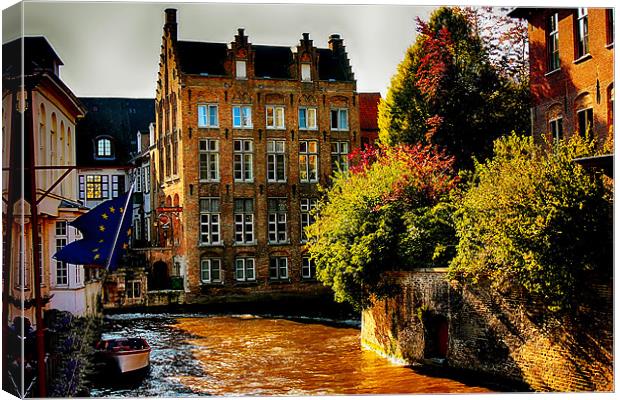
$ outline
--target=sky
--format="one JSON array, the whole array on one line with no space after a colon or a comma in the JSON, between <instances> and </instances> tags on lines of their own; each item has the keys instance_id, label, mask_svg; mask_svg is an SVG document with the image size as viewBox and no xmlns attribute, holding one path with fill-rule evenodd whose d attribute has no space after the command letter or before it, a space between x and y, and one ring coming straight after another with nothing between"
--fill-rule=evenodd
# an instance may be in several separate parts
<instances>
[{"instance_id":1,"label":"sky","mask_svg":"<svg viewBox=\"0 0 620 400\"><path fill-rule=\"evenodd\" d=\"M65 65L61 67L61 78L78 97L154 97L165 8L177 8L178 39L228 43L232 41L238 28L243 27L251 43L292 46L298 45L303 32L308 32L316 47L326 47L329 34L338 33L343 38L357 83L357 92L380 92L385 96L390 80L408 48L415 40L415 17L426 19L434 8L411 5L345 5L323 4L259 4L148 2L53 2L25 1L24 6L24 33L29 36L45 35ZM4 9L3 14L3 44L19 36L19 9Z\"/></svg>"}]
</instances>

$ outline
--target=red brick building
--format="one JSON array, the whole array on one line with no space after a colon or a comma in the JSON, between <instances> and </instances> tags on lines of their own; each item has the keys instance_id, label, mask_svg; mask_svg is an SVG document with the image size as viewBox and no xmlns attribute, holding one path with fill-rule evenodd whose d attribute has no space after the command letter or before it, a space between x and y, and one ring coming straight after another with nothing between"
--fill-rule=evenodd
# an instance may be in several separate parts
<instances>
[{"instance_id":1,"label":"red brick building","mask_svg":"<svg viewBox=\"0 0 620 400\"><path fill-rule=\"evenodd\" d=\"M532 114L532 132L537 136L545 134L558 139L577 133L584 134L588 129L596 136L601 147L610 137L613 141L614 69L614 9L594 8L515 8L509 15L516 18L525 18L528 22L530 57L530 82L533 101Z\"/></svg>"},{"instance_id":2,"label":"red brick building","mask_svg":"<svg viewBox=\"0 0 620 400\"><path fill-rule=\"evenodd\" d=\"M373 146L377 140L379 131L378 120L378 106L381 99L381 93L359 93L360 126L361 138L361 144L364 148L366 145Z\"/></svg>"},{"instance_id":3,"label":"red brick building","mask_svg":"<svg viewBox=\"0 0 620 400\"><path fill-rule=\"evenodd\" d=\"M356 84L342 40L339 35L330 35L329 48L316 48L306 33L295 47L254 45L241 28L231 43L194 42L178 40L177 33L176 9L167 9L165 16L157 86L155 144L151 154L154 207L177 207L179 211L171 212L167 223L157 227L160 246L171 248L169 260L159 260L158 274L164 261L168 264L165 273L182 278L187 301L192 302L219 296L243 296L256 293L306 292L322 289L316 282L314 265L304 253L304 227L312 221L310 212L319 196L318 186L327 184L335 167L347 169L347 154L361 142Z\"/></svg>"}]
</instances>

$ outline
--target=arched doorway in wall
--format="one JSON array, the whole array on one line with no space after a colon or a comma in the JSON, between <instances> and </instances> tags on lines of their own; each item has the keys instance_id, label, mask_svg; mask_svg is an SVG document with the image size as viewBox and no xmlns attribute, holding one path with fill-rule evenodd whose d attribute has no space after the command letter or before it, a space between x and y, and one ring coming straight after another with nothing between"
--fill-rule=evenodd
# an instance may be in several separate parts
<instances>
[{"instance_id":1,"label":"arched doorway in wall","mask_svg":"<svg viewBox=\"0 0 620 400\"><path fill-rule=\"evenodd\" d=\"M149 276L149 290L161 290L168 289L169 283L169 278L168 267L167 263L161 261L157 261L152 265L151 272Z\"/></svg>"},{"instance_id":2,"label":"arched doorway in wall","mask_svg":"<svg viewBox=\"0 0 620 400\"><path fill-rule=\"evenodd\" d=\"M426 339L425 354L425 358L436 358L445 359L447 355L449 339L448 321L446 317L442 315L434 314L429 316L425 323Z\"/></svg>"}]
</instances>

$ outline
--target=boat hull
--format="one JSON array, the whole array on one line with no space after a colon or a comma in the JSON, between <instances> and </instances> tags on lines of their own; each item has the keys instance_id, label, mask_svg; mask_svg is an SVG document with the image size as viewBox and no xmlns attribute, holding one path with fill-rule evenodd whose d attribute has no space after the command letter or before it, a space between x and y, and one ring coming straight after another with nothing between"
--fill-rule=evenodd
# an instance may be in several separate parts
<instances>
[{"instance_id":1,"label":"boat hull","mask_svg":"<svg viewBox=\"0 0 620 400\"><path fill-rule=\"evenodd\" d=\"M148 367L150 363L150 349L145 349L143 350L137 350L119 353L110 354L109 357L121 373L127 373L143 369Z\"/></svg>"}]
</instances>

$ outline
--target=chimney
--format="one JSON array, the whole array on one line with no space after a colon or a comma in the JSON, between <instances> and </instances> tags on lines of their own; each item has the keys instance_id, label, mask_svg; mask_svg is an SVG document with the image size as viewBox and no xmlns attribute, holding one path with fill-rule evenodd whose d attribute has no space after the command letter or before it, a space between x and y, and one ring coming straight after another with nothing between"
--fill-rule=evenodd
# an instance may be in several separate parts
<instances>
[{"instance_id":1,"label":"chimney","mask_svg":"<svg viewBox=\"0 0 620 400\"><path fill-rule=\"evenodd\" d=\"M342 42L343 44L343 40L341 39L339 34L333 34L329 36L328 46L331 51L336 52L340 51L343 47Z\"/></svg>"},{"instance_id":2,"label":"chimney","mask_svg":"<svg viewBox=\"0 0 620 400\"><path fill-rule=\"evenodd\" d=\"M241 28L237 28L237 33L235 36L235 43L237 44L237 48L243 47L247 46L248 42L248 38L244 33L245 29Z\"/></svg>"},{"instance_id":3,"label":"chimney","mask_svg":"<svg viewBox=\"0 0 620 400\"><path fill-rule=\"evenodd\" d=\"M300 41L301 46L306 48L308 49L312 47L312 40L309 39L309 33L304 33L302 34L302 38Z\"/></svg>"},{"instance_id":4,"label":"chimney","mask_svg":"<svg viewBox=\"0 0 620 400\"><path fill-rule=\"evenodd\" d=\"M175 43L177 39L177 10L172 8L165 9L165 21L164 30L169 32L171 37Z\"/></svg>"}]
</instances>

